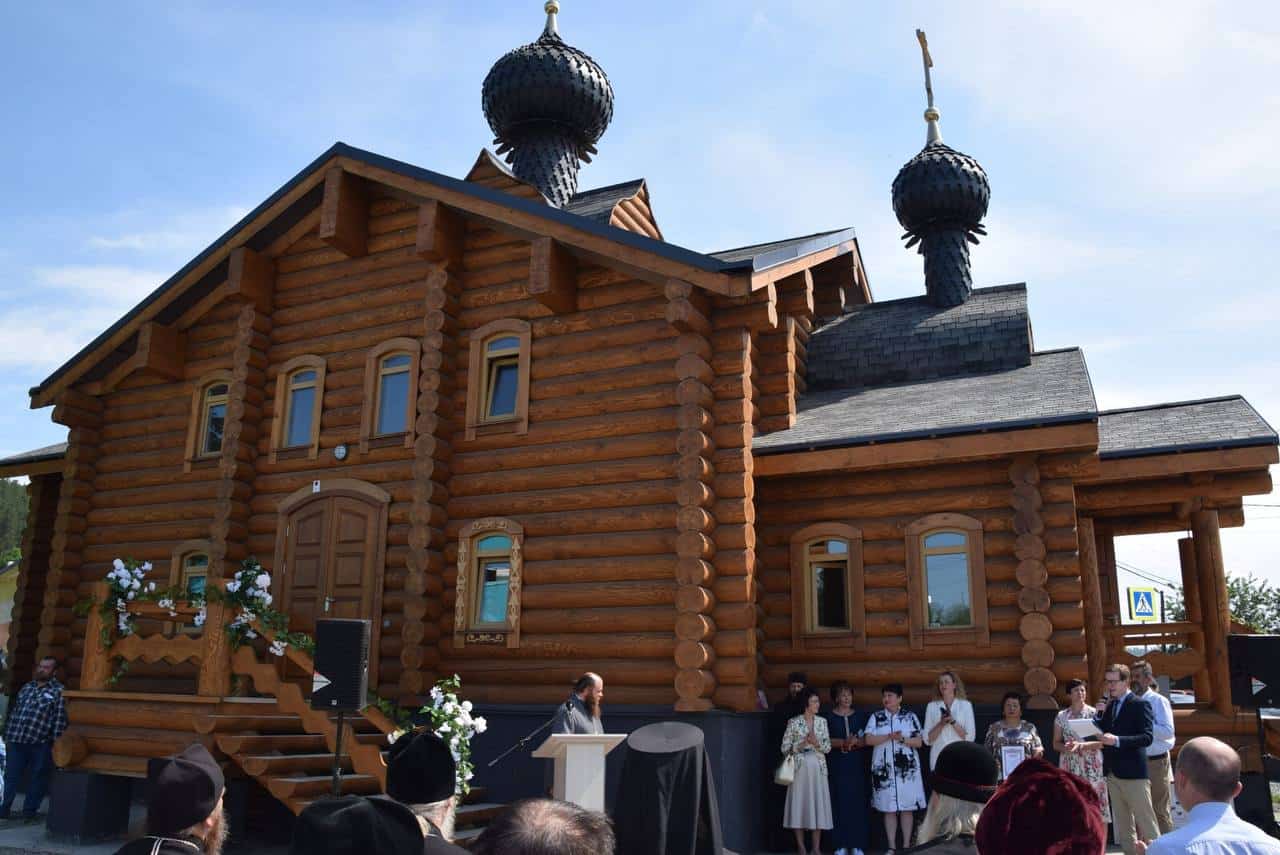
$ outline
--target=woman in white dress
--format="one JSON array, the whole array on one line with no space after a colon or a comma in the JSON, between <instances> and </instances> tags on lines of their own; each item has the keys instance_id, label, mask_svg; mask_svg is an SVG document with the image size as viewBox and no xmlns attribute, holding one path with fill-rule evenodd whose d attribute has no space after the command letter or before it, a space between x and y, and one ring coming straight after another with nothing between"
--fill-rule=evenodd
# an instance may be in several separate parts
<instances>
[{"instance_id":1,"label":"woman in white dress","mask_svg":"<svg viewBox=\"0 0 1280 855\"><path fill-rule=\"evenodd\" d=\"M813 855L820 855L820 843L821 831L831 829L833 825L825 755L832 749L826 719L819 714L820 696L816 690L807 687L802 694L803 713L789 720L781 746L782 753L792 755L795 760L795 777L787 789L783 826L794 830L798 855L809 855L810 851L805 848L804 831L810 830Z\"/></svg>"},{"instance_id":2,"label":"woman in white dress","mask_svg":"<svg viewBox=\"0 0 1280 855\"><path fill-rule=\"evenodd\" d=\"M896 850L897 828L902 827L903 848L910 847L914 822L914 811L926 807L921 767L916 749L922 745L922 728L915 714L901 708L903 690L900 683L882 686L883 709L874 713L868 723L864 740L867 745L874 746L871 775L873 788L872 807L883 813L890 854Z\"/></svg>"},{"instance_id":3,"label":"woman in white dress","mask_svg":"<svg viewBox=\"0 0 1280 855\"><path fill-rule=\"evenodd\" d=\"M963 740L973 741L976 736L972 704L966 699L963 683L955 671L947 670L938 675L935 687L937 698L927 705L924 726L924 742L930 746L930 769L934 769L941 751L952 742Z\"/></svg>"}]
</instances>

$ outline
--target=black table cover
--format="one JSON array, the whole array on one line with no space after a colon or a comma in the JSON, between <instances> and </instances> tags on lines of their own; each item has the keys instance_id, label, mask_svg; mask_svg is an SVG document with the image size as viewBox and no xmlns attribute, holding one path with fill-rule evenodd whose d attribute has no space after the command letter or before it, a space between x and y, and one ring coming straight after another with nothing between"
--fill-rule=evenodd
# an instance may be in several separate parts
<instances>
[{"instance_id":1,"label":"black table cover","mask_svg":"<svg viewBox=\"0 0 1280 855\"><path fill-rule=\"evenodd\" d=\"M715 785L702 731L694 725L678 722L660 722L640 728L628 737L620 787L614 813L619 855L723 855L723 847Z\"/></svg>"}]
</instances>

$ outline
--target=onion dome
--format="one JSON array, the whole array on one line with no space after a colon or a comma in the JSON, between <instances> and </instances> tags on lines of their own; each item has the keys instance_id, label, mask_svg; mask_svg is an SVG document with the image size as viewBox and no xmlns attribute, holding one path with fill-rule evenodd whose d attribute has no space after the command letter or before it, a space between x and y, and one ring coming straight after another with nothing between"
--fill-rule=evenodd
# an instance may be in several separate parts
<instances>
[{"instance_id":1,"label":"onion dome","mask_svg":"<svg viewBox=\"0 0 1280 855\"><path fill-rule=\"evenodd\" d=\"M551 203L561 208L576 192L579 160L590 162L596 143L607 129L613 114L613 89L603 69L586 53L564 42L559 35L556 17L559 10L558 0L549 0L544 7L548 17L544 32L536 41L510 51L496 62L483 81L482 110L495 136L498 154L505 155L517 177L536 186Z\"/></svg>"},{"instance_id":2,"label":"onion dome","mask_svg":"<svg viewBox=\"0 0 1280 855\"><path fill-rule=\"evenodd\" d=\"M924 53L929 106L924 115L928 126L927 142L924 148L901 168L892 184L893 207L898 220L906 231L907 247L919 244L919 251L925 258L926 287L931 301L942 306L958 305L966 300L972 288L972 277L968 252L968 243L978 244L977 235L986 233L981 223L987 212L990 199L990 186L986 172L974 158L955 150L943 143L938 125L940 114L933 104L929 69L932 64L922 32L917 31Z\"/></svg>"}]
</instances>

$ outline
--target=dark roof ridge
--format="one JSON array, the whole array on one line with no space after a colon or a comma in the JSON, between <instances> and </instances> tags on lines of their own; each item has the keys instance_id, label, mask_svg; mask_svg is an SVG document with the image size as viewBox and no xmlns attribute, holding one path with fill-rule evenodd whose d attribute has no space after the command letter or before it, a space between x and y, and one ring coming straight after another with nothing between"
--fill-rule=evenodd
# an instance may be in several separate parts
<instances>
[{"instance_id":1,"label":"dark roof ridge","mask_svg":"<svg viewBox=\"0 0 1280 855\"><path fill-rule=\"evenodd\" d=\"M853 227L843 227L834 229L825 230L809 234L758 242L751 244L716 250L705 254L715 256L721 254L736 253L760 247L824 237L829 235L847 231L853 231Z\"/></svg>"},{"instance_id":2,"label":"dark roof ridge","mask_svg":"<svg viewBox=\"0 0 1280 855\"><path fill-rule=\"evenodd\" d=\"M873 307L891 306L912 301L925 301L929 298L927 294L922 293L914 295L852 306L845 312L847 314ZM1009 292L1026 291L1027 287L1025 282L1021 283L1012 283L973 289L970 295L971 300L974 296ZM956 307L938 307L942 310Z\"/></svg>"},{"instance_id":3,"label":"dark roof ridge","mask_svg":"<svg viewBox=\"0 0 1280 855\"><path fill-rule=\"evenodd\" d=\"M1235 400L1241 400L1257 413L1256 409L1240 394L1226 395L1206 398L1167 402L1103 410L1099 410L1099 415L1109 415L1154 410L1213 403L1218 403Z\"/></svg>"},{"instance_id":4,"label":"dark roof ridge","mask_svg":"<svg viewBox=\"0 0 1280 855\"><path fill-rule=\"evenodd\" d=\"M606 185L585 190L581 190L572 198L576 199L584 196L615 190L630 185L646 185L646 179L644 177L633 179L618 182L610 185Z\"/></svg>"}]
</instances>

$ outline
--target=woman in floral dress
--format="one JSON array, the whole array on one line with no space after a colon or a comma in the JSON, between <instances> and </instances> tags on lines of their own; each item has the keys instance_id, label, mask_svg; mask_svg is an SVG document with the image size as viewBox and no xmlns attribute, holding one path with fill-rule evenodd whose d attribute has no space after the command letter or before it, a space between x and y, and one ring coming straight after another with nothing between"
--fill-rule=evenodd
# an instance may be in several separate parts
<instances>
[{"instance_id":1,"label":"woman in floral dress","mask_svg":"<svg viewBox=\"0 0 1280 855\"><path fill-rule=\"evenodd\" d=\"M1111 816L1100 743L1085 741L1084 736L1074 732L1070 723L1073 720L1085 719L1092 720L1096 715L1096 709L1085 702L1087 695L1087 685L1083 680L1073 679L1067 683L1067 693L1070 700L1070 705L1059 712L1054 721L1053 746L1059 753L1059 764L1061 768L1086 780L1100 796L1103 820L1110 824Z\"/></svg>"},{"instance_id":2,"label":"woman in floral dress","mask_svg":"<svg viewBox=\"0 0 1280 855\"><path fill-rule=\"evenodd\" d=\"M917 750L923 743L921 725L915 714L901 708L903 690L901 684L888 684L882 687L883 709L872 714L865 730L865 745L874 746L871 775L873 791L872 807L883 813L890 854L895 851L897 828L902 827L903 848L910 847L914 822L914 811L926 807L921 768Z\"/></svg>"},{"instance_id":3,"label":"woman in floral dress","mask_svg":"<svg viewBox=\"0 0 1280 855\"><path fill-rule=\"evenodd\" d=\"M1044 751L1042 742L1034 725L1022 719L1022 704L1020 694L1015 691L1006 692L1002 700L1003 717L990 725L985 740L985 746L992 755L1000 772L1000 780L1004 780L1013 769L1004 769L1003 758L1003 748L1010 746L1021 746L1023 750L1023 757L1042 757Z\"/></svg>"}]
</instances>

